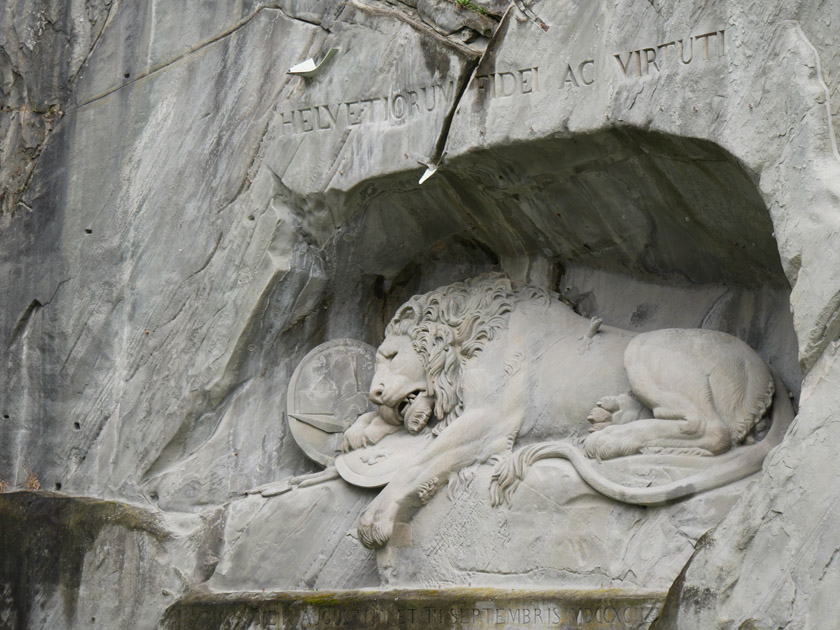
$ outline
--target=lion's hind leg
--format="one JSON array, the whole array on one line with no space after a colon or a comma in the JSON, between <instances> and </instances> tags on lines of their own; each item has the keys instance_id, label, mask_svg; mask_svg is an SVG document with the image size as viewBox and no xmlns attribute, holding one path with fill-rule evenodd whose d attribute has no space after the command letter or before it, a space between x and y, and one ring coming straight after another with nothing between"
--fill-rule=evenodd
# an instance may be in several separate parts
<instances>
[{"instance_id":1,"label":"lion's hind leg","mask_svg":"<svg viewBox=\"0 0 840 630\"><path fill-rule=\"evenodd\" d=\"M584 445L587 456L600 459L608 459L637 453L663 451L713 455L725 452L730 447L730 433L724 421L714 407L707 383L696 383L694 387L687 388L692 395L669 391L650 380L638 386L634 383L634 390L639 399L652 410L653 418L635 420L626 424L608 426L591 434L586 440Z\"/></svg>"},{"instance_id":2,"label":"lion's hind leg","mask_svg":"<svg viewBox=\"0 0 840 630\"><path fill-rule=\"evenodd\" d=\"M637 420L646 412L650 413L631 391L619 395L603 397L589 413L586 420L590 423L590 432L598 431L615 424L623 424Z\"/></svg>"}]
</instances>

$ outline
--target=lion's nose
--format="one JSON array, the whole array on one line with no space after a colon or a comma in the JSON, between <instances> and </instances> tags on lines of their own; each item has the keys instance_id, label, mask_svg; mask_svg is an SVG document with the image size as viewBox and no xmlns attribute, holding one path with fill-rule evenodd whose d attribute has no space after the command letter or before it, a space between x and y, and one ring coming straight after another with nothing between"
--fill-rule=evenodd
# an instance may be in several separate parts
<instances>
[{"instance_id":1,"label":"lion's nose","mask_svg":"<svg viewBox=\"0 0 840 630\"><path fill-rule=\"evenodd\" d=\"M382 397L384 393L384 386L380 385L372 386L369 396L370 401L377 405L382 405L383 401Z\"/></svg>"}]
</instances>

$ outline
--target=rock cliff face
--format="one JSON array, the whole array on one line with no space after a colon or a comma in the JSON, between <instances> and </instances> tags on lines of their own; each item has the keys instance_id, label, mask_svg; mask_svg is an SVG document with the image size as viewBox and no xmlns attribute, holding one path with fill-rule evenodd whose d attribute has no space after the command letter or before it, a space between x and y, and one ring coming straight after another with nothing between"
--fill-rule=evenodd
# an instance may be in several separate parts
<instances>
[{"instance_id":1,"label":"rock cliff face","mask_svg":"<svg viewBox=\"0 0 840 630\"><path fill-rule=\"evenodd\" d=\"M240 563L265 549L242 533L271 538L276 523L258 498L240 498L250 487L317 470L293 442L284 419L287 383L301 358L322 341L347 336L377 345L393 310L412 294L500 267L514 278L558 291L582 313L636 331L675 326L713 327L742 337L779 370L800 406L795 426L715 530L703 537L671 590L658 628L827 627L835 616L838 491L833 476L837 392L836 341L840 335L840 161L834 129L840 117L840 5L816 0L637 2L554 0L458 3L424 0L161 2L11 0L0 9L0 486L12 491L27 486L103 500L106 515L51 495L0 495L0 518L38 521L44 513L31 501L63 505L50 525L106 518L113 499L145 513L142 523L126 516L74 539L75 573L48 577L32 540L18 574L3 564L0 620L23 627L41 604L52 627L86 627L90 616L117 628L125 611L91 612L107 585L94 560L108 545L136 549L124 572L142 576L144 621L153 622L174 598L203 583L226 590L377 586L391 570L346 532L371 493L329 486L313 504L319 519L334 522L294 552L309 572L260 572L263 583L243 583ZM406 580L424 585L466 583L467 561L454 574L416 569ZM339 50L312 78L286 73L298 62L322 59L332 47ZM691 532L675 554L681 564L702 532ZM307 514L299 499L288 499L278 516ZM86 603L72 606L58 595L69 583ZM25 539L3 533L3 558Z\"/></svg>"}]
</instances>

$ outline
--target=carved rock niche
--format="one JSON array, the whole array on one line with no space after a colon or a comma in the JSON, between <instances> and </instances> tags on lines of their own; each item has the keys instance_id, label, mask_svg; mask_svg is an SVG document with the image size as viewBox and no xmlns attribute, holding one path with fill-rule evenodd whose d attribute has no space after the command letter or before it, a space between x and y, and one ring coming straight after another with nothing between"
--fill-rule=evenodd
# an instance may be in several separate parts
<instances>
[{"instance_id":1,"label":"carved rock niche","mask_svg":"<svg viewBox=\"0 0 840 630\"><path fill-rule=\"evenodd\" d=\"M599 316L610 324L636 331L673 327L700 327L726 331L746 341L779 370L791 391L798 391L800 376L789 304L790 289L781 265L770 218L753 176L728 151L708 141L626 129L516 144L501 151L478 151L456 158L420 187L412 178L365 181L347 195L347 205L355 207L355 218L335 237L337 291L354 306L341 316L364 312L357 334L376 346L394 310L412 295L492 269L506 271L512 279L557 291L585 317Z\"/></svg>"},{"instance_id":2,"label":"carved rock niche","mask_svg":"<svg viewBox=\"0 0 840 630\"><path fill-rule=\"evenodd\" d=\"M360 211L337 238L337 287L353 287L340 298L363 297L355 306L370 305L358 326L372 345L380 343L386 321L409 296L499 268L513 279L556 291L581 315L636 332L676 327L721 330L744 340L779 371L788 389L797 396L801 379L789 302L790 290L781 265L770 218L755 181L734 156L711 142L628 129L522 143L497 151L476 151L453 160L421 187L409 181L365 181L348 196ZM543 586L568 582L580 587L668 588L690 556L697 538L722 518L742 491L746 480L660 509L621 505L593 495L566 461L554 460L532 471L517 499L507 508L491 508L488 492L492 466L475 466L396 527L393 540L377 556L383 584L432 587L451 582L500 587L515 582ZM659 484L654 471L647 478Z\"/></svg>"},{"instance_id":3,"label":"carved rock niche","mask_svg":"<svg viewBox=\"0 0 840 630\"><path fill-rule=\"evenodd\" d=\"M334 300L329 315L337 335L380 345L388 321L400 305L414 295L487 272L502 271L515 281L554 291L579 314L636 333L667 328L701 328L726 332L748 343L779 372L788 390L797 396L801 379L789 303L790 290L782 270L768 213L752 177L731 154L710 142L628 129L516 144L503 152L481 150L453 159L421 186L414 174L364 181L340 201L351 220L340 229L329 246L335 262ZM335 480L272 498L253 497L232 512L226 527L239 538L228 549L208 585L217 590L302 586L295 565L308 557L295 537L273 543L256 573L248 560L258 551L266 554L265 533L272 520L315 508L332 515L331 505L343 506L342 519L316 519L326 561L307 578L306 587L337 589L375 586L439 588L443 586L617 588L656 595L667 590L690 556L699 537L721 520L750 482L749 478L660 507L621 504L593 491L566 460L552 459L534 464L507 505L493 506L490 493L493 469L491 462L465 468L423 506L401 510L389 542L370 556L356 536L358 517L374 493ZM615 463L614 474L634 486L672 481L674 461L651 458L637 464Z\"/></svg>"}]
</instances>

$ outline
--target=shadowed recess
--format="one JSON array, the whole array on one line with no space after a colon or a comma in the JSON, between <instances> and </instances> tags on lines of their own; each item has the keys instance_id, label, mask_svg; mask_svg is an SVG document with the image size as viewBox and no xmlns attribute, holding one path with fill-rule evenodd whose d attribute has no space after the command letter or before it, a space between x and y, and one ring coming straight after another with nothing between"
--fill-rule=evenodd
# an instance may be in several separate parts
<instances>
[{"instance_id":1,"label":"shadowed recess","mask_svg":"<svg viewBox=\"0 0 840 630\"><path fill-rule=\"evenodd\" d=\"M362 271L395 277L410 261L422 259L431 248L452 239L472 240L501 258L520 256L537 257L617 272L659 284L723 284L747 287L786 287L770 218L752 177L732 155L713 143L626 128L561 138L540 140L506 147L504 151L480 150L447 163L421 187L413 172L363 183L347 195L343 215L354 215L341 233L352 233L366 247L358 249Z\"/></svg>"}]
</instances>

